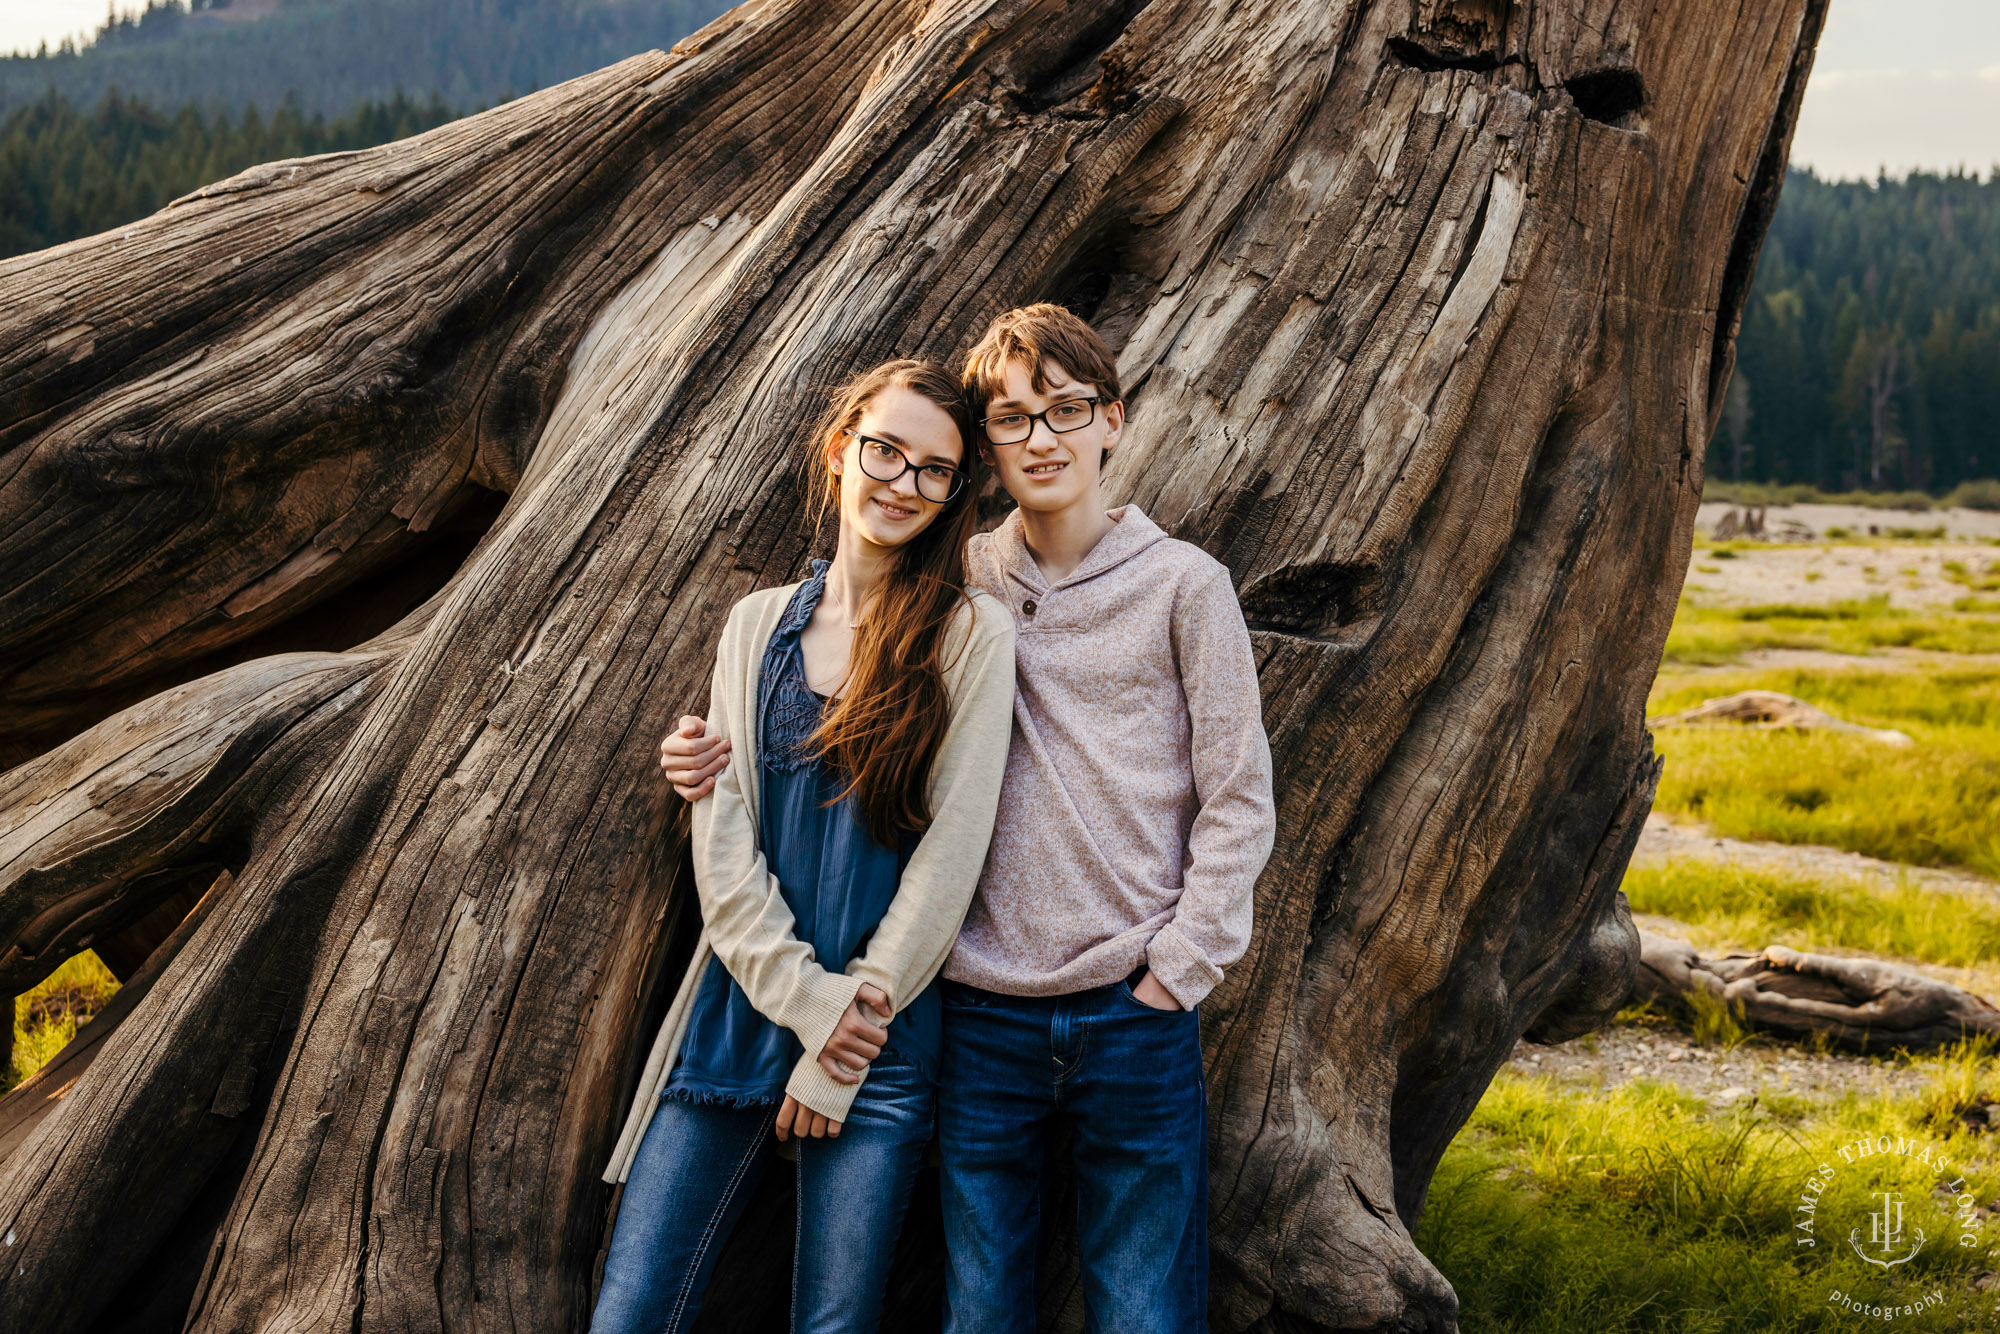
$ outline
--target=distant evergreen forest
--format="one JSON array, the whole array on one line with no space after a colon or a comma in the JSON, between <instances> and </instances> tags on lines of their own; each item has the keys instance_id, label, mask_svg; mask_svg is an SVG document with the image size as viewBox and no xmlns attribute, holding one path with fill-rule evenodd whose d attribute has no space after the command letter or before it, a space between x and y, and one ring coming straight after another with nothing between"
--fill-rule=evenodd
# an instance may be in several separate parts
<instances>
[{"instance_id":1,"label":"distant evergreen forest","mask_svg":"<svg viewBox=\"0 0 2000 1334\"><path fill-rule=\"evenodd\" d=\"M1903 180L1829 183L1797 170L1790 173L1760 263L1739 339L1737 370L1707 464L1713 479L1810 484L1832 492L1856 489L1944 492L1969 479L2000 476L2000 171L1983 183L1970 175L1913 174Z\"/></svg>"},{"instance_id":2,"label":"distant evergreen forest","mask_svg":"<svg viewBox=\"0 0 2000 1334\"><path fill-rule=\"evenodd\" d=\"M53 93L0 119L0 259L104 231L154 212L179 196L261 162L371 146L411 136L459 115L437 98L419 103L402 96L365 104L338 121L304 113L295 102L283 104L268 119L253 106L237 117L207 114L187 103L171 115L114 92L86 114Z\"/></svg>"},{"instance_id":3,"label":"distant evergreen forest","mask_svg":"<svg viewBox=\"0 0 2000 1334\"><path fill-rule=\"evenodd\" d=\"M266 117L291 97L307 116L347 117L362 103L392 101L399 92L463 109L489 105L580 75L644 50L667 47L730 7L728 0L281 0L151 0L142 14L111 21L80 49L66 46L34 56L0 57L0 114L39 101L52 90L77 107L94 107L113 90L156 107L195 106L208 113L259 108Z\"/></svg>"}]
</instances>

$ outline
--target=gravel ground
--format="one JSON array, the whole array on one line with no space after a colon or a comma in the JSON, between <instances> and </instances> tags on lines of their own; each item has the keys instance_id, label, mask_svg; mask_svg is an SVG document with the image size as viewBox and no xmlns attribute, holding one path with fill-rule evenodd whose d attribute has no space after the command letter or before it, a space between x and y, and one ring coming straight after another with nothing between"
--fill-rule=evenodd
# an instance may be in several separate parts
<instances>
[{"instance_id":1,"label":"gravel ground","mask_svg":"<svg viewBox=\"0 0 2000 1334\"><path fill-rule=\"evenodd\" d=\"M1891 1061L1813 1052L1760 1041L1749 1042L1728 1053L1716 1047L1701 1047L1674 1028L1614 1026L1565 1044L1545 1047L1519 1041L1507 1064L1517 1074L1547 1076L1564 1086L1614 1088L1641 1078L1675 1085L1722 1108L1749 1098L1783 1094L1829 1101L1849 1092L1914 1094L1929 1082L1924 1072Z\"/></svg>"},{"instance_id":2,"label":"gravel ground","mask_svg":"<svg viewBox=\"0 0 2000 1334\"><path fill-rule=\"evenodd\" d=\"M1899 544L1892 546L1840 545L1761 548L1717 559L1711 546L1698 542L1692 550L1684 591L1700 606L1735 606L1782 604L1821 604L1887 595L1890 605L1907 610L1947 606L1972 592L1965 584L1952 581L1944 567L1947 562L1959 563L1973 577L2000 567L2000 550L1958 543Z\"/></svg>"}]
</instances>

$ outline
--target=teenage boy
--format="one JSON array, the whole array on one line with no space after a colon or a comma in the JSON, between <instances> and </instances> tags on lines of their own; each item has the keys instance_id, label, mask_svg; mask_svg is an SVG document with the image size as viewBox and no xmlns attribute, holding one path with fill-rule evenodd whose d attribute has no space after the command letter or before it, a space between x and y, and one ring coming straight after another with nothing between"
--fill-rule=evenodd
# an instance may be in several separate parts
<instances>
[{"instance_id":1,"label":"teenage boy","mask_svg":"<svg viewBox=\"0 0 2000 1334\"><path fill-rule=\"evenodd\" d=\"M1070 1130L1084 1299L1092 1330L1171 1334L1207 1328L1206 1102L1196 1007L1248 944L1254 887L1275 834L1269 759L1249 638L1226 569L1197 548L1168 537L1133 504L1106 512L1099 468L1121 436L1125 417L1114 357L1087 324L1059 306L1035 305L1000 316L968 355L963 378L983 417L986 455L1019 508L968 547L968 578L1011 608L1018 628L1015 722L994 836L975 899L947 965L938 1124L948 1268L948 1334L1032 1331L1044 1161L1059 1126ZM685 796L698 796L726 758L693 718L663 743L663 766Z\"/></svg>"}]
</instances>

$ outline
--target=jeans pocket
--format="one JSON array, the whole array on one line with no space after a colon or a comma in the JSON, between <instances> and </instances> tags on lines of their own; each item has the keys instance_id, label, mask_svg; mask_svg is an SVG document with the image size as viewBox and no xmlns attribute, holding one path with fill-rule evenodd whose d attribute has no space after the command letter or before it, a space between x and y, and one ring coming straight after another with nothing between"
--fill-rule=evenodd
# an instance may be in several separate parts
<instances>
[{"instance_id":1,"label":"jeans pocket","mask_svg":"<svg viewBox=\"0 0 2000 1334\"><path fill-rule=\"evenodd\" d=\"M1164 1009L1151 1005L1137 997L1133 987L1128 981L1122 981L1116 984L1117 993L1133 1006L1142 1011L1161 1016L1181 1015L1189 1012L1177 1006L1171 1009Z\"/></svg>"}]
</instances>

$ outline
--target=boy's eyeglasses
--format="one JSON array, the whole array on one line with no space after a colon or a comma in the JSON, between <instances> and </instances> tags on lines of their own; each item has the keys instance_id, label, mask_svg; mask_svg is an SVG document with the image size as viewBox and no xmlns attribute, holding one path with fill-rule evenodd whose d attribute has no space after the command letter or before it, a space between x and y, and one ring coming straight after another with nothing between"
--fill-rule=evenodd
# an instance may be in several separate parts
<instances>
[{"instance_id":1,"label":"boy's eyeglasses","mask_svg":"<svg viewBox=\"0 0 2000 1334\"><path fill-rule=\"evenodd\" d=\"M1039 413L1008 413L986 418L981 421L989 443L996 445L1010 445L1024 442L1031 436L1035 422L1040 421L1047 425L1050 431L1059 434L1075 431L1091 424L1095 417L1095 408L1102 400L1097 397L1082 397L1056 403Z\"/></svg>"},{"instance_id":2,"label":"boy's eyeglasses","mask_svg":"<svg viewBox=\"0 0 2000 1334\"><path fill-rule=\"evenodd\" d=\"M847 429L844 433L854 438L859 447L860 466L866 475L880 482L894 482L906 472L914 470L917 474L916 489L923 498L938 504L949 503L965 485L965 474L958 468L940 463L914 464L894 444Z\"/></svg>"}]
</instances>

